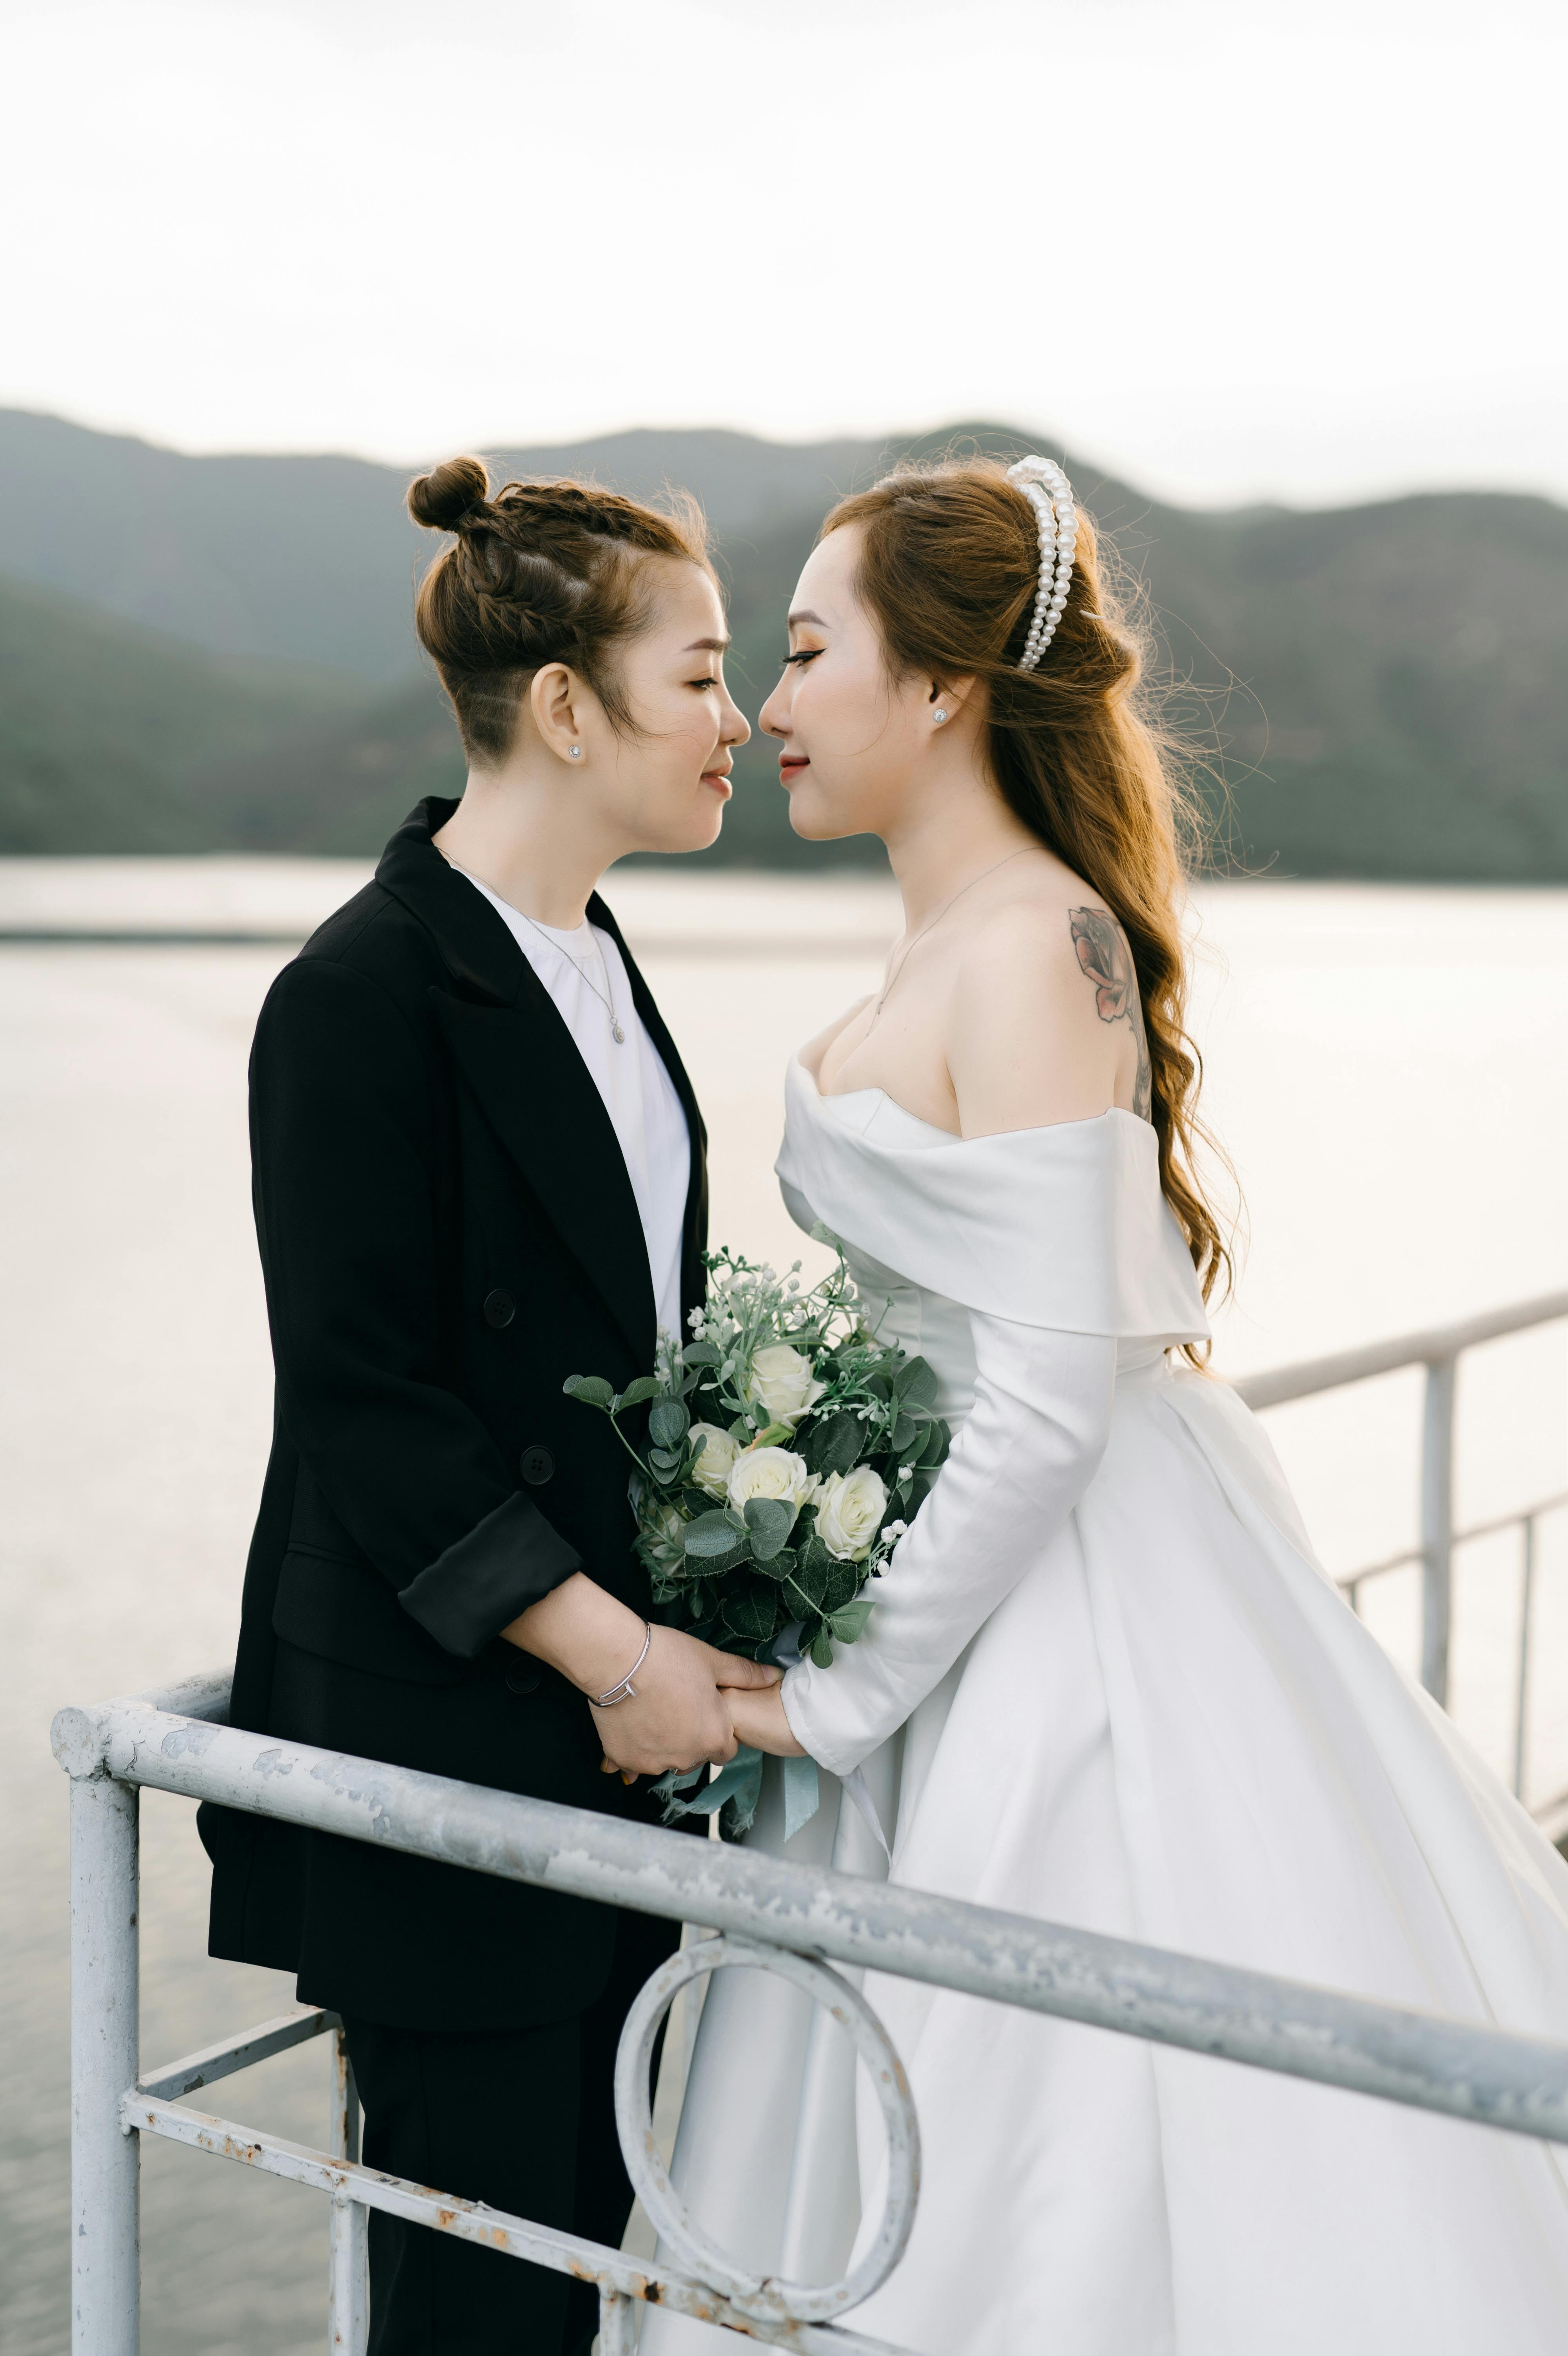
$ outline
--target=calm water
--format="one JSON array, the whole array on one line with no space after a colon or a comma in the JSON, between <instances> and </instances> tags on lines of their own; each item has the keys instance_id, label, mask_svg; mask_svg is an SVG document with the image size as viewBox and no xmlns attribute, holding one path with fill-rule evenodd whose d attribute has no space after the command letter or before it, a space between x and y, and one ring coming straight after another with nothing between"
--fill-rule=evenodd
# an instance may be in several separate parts
<instances>
[{"instance_id":1,"label":"calm water","mask_svg":"<svg viewBox=\"0 0 1568 2356\"><path fill-rule=\"evenodd\" d=\"M0 2338L9 2356L57 2356L68 2347L66 1786L47 1749L52 1710L217 1665L230 1655L245 1545L267 1450L271 1376L247 1194L244 1066L255 1010L286 948L12 947L0 948L4 1523L0 1593L8 1703L0 1719L7 1804L0 1818L5 2135L0 2140ZM1208 1110L1243 1183L1252 1240L1237 1303L1221 1320L1219 1362L1239 1372L1568 1286L1563 1174L1568 1146L1568 895L1239 885L1201 895L1198 1025L1209 1068ZM714 1134L714 1234L787 1261L801 1251L770 1180L786 1052L874 981L894 915L880 886L632 876L613 892L689 1063ZM314 2197L155 2143L144 2152L144 2346L163 2356L289 2356L322 2344L325 2223ZM1269 1419L1324 1553L1337 1569L1391 1550L1413 1535L1417 1386L1403 1376L1337 1403L1284 1410ZM155 2062L283 2007L289 1982L204 1959L205 1869L187 1804L145 1796L143 2053ZM203 923L214 912L265 928L330 906L357 875L282 863L0 866L0 921ZM1568 1484L1568 1377L1561 1328L1480 1354L1463 1393L1460 1513L1472 1520ZM1509 1753L1509 1653L1519 1608L1515 1542L1473 1548L1460 1575L1455 1709L1499 1766ZM1568 1786L1568 1547L1558 1529L1545 1546L1541 1683L1531 1775L1540 1797ZM233 2113L317 2142L325 2129L324 2063L306 2052L234 2082ZM1376 1599L1374 1624L1403 1657L1414 1641L1413 1580L1402 1573Z\"/></svg>"}]
</instances>

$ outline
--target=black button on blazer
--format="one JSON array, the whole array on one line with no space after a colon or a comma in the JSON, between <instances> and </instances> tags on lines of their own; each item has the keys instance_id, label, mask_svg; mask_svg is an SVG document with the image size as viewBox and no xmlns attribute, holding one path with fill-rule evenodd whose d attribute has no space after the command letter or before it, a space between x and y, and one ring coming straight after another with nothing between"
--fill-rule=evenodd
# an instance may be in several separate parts
<instances>
[{"instance_id":1,"label":"black button on blazer","mask_svg":"<svg viewBox=\"0 0 1568 2356\"><path fill-rule=\"evenodd\" d=\"M600 1748L582 1697L499 1640L500 1629L579 1567L645 1615L647 1581L633 1553L625 1455L605 1419L563 1396L566 1376L592 1371L621 1387L653 1365L655 1306L641 1220L612 1122L560 1014L498 915L431 843L455 804L425 801L388 844L373 882L326 923L275 980L261 1013L251 1061L252 1186L276 1371L275 1437L248 1565L232 1709L234 1724L515 1791L656 1820L645 1789L600 1773ZM595 1997L610 1966L612 1910L208 1806L200 1824L214 1866L211 1952L298 1973L300 1997L394 2025L487 2029L567 2017ZM620 946L638 1012L667 1066L689 1123L690 1163L682 1267L683 1314L700 1300L706 1227L705 1133L686 1072L612 916L596 897L588 913Z\"/></svg>"}]
</instances>

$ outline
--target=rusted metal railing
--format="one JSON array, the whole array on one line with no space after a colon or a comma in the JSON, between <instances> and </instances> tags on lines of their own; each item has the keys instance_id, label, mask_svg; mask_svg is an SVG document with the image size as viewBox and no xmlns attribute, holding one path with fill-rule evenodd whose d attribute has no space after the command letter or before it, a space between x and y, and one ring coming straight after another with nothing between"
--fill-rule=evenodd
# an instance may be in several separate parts
<instances>
[{"instance_id":1,"label":"rusted metal railing","mask_svg":"<svg viewBox=\"0 0 1568 2356\"><path fill-rule=\"evenodd\" d=\"M873 2011L832 1964L878 1970L1524 2135L1568 2144L1568 2047L1370 2002L1247 1970L818 1869L227 1727L228 1677L218 1676L162 1693L59 1712L52 1732L57 1759L72 1778L73 2350L76 2356L135 2356L139 2334L139 2138L150 2133L320 2190L331 2201L329 2347L363 2356L367 2326L364 2221L374 2208L579 2277L599 2289L603 2356L632 2356L638 2302L651 2300L733 2333L814 2356L910 2356L853 2331L842 2320L897 2265L912 2225L919 2184L919 2132L901 2066ZM330 2013L303 2008L143 2077L137 2048L138 1800L144 1784L541 1887L709 1927L715 1934L680 1951L648 1983L627 2019L615 2076L618 2127L631 2177L670 2254L652 2263L365 2167L357 2157L357 2113L340 2024ZM649 2119L648 2061L658 2023L679 1987L699 1974L736 1965L778 1972L828 2007L854 2039L879 2095L891 2145L890 2190L876 2239L848 2279L822 2286L761 2277L729 2258L687 2215L667 2178ZM191 2106L188 2097L273 2053L319 2036L328 2039L333 2063L333 2147L318 2151Z\"/></svg>"}]
</instances>

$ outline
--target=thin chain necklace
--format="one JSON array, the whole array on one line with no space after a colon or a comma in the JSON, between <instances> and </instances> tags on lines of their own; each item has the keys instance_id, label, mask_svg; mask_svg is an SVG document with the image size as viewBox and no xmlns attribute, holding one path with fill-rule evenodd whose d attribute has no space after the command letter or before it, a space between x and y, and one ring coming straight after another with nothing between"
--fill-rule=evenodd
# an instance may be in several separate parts
<instances>
[{"instance_id":1,"label":"thin chain necklace","mask_svg":"<svg viewBox=\"0 0 1568 2356\"><path fill-rule=\"evenodd\" d=\"M616 1015L612 997L602 991L574 956L547 929L522 911L518 910L524 920L551 947L563 956L605 1008L609 1020L612 1037L616 1044L625 1044L625 1033ZM585 922L594 951L599 957L607 987L612 988L608 966L592 928Z\"/></svg>"},{"instance_id":2,"label":"thin chain necklace","mask_svg":"<svg viewBox=\"0 0 1568 2356\"><path fill-rule=\"evenodd\" d=\"M1018 850L994 863L955 892L909 942L898 962L890 971L876 1002L872 1019L873 1025L880 1017L888 997L905 967L913 948L938 925L966 893L1033 846L1022 846Z\"/></svg>"}]
</instances>

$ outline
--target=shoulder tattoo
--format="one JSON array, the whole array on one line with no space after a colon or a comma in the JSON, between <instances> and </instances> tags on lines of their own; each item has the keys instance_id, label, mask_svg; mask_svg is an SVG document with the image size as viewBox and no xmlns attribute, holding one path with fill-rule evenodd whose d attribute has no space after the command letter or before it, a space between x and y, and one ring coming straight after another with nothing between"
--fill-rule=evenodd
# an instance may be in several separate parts
<instances>
[{"instance_id":1,"label":"shoulder tattoo","mask_svg":"<svg viewBox=\"0 0 1568 2356\"><path fill-rule=\"evenodd\" d=\"M1137 1051L1134 1111L1144 1119L1150 1118L1152 1103L1151 1070L1136 969L1129 948L1121 927L1106 910L1086 906L1069 910L1071 934L1082 972L1094 986L1098 1019L1106 1023L1125 1020L1132 1033Z\"/></svg>"}]
</instances>

